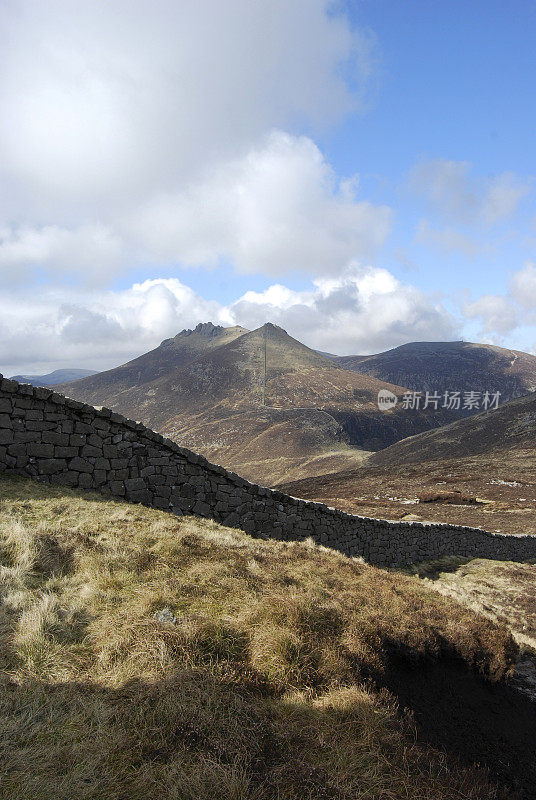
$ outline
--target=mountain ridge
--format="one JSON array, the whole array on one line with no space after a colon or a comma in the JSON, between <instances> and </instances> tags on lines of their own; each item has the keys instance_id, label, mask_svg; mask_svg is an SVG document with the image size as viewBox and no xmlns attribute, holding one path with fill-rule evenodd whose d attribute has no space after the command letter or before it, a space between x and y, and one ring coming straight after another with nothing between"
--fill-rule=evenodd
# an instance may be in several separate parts
<instances>
[{"instance_id":1,"label":"mountain ridge","mask_svg":"<svg viewBox=\"0 0 536 800\"><path fill-rule=\"evenodd\" d=\"M405 388L347 370L292 337L281 327L268 323L253 331L237 328L219 330L212 325L179 334L154 350L123 366L76 383L62 385L61 390L75 399L111 407L131 417L139 418L161 432L256 481L269 483L286 476L290 464L294 468L313 459L317 465L333 467L332 454L340 464L360 461L364 450L378 449L403 437L437 425L438 415L445 421L453 418L451 413L420 411L410 416L400 408L386 413L377 408L377 395L381 388L401 395Z\"/></svg>"},{"instance_id":2,"label":"mountain ridge","mask_svg":"<svg viewBox=\"0 0 536 800\"><path fill-rule=\"evenodd\" d=\"M97 370L93 370L70 368L62 368L43 375L14 375L10 378L20 383L25 383L37 386L54 386L69 381L69 382L93 376L97 374Z\"/></svg>"}]
</instances>

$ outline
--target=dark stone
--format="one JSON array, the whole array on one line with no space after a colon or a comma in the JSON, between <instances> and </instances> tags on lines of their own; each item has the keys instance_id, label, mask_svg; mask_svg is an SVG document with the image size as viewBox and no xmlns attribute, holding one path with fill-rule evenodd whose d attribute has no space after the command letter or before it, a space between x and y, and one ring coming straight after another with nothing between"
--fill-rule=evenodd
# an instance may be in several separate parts
<instances>
[{"instance_id":1,"label":"dark stone","mask_svg":"<svg viewBox=\"0 0 536 800\"><path fill-rule=\"evenodd\" d=\"M87 461L79 457L74 457L69 463L69 468L74 471L82 473L82 472L89 473L94 472L94 465Z\"/></svg>"}]
</instances>

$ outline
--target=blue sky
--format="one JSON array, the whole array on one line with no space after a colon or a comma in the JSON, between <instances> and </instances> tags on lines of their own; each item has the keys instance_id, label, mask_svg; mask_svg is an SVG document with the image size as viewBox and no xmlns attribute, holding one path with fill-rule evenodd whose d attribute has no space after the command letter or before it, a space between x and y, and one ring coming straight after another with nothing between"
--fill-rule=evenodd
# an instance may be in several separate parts
<instances>
[{"instance_id":1,"label":"blue sky","mask_svg":"<svg viewBox=\"0 0 536 800\"><path fill-rule=\"evenodd\" d=\"M508 271L535 255L536 209L533 190L520 204L516 214L495 229L480 231L469 224L459 226L466 234L493 246L493 251L470 259L456 252L441 255L415 243L415 229L423 215L441 225L441 216L423 208L422 198L408 190L407 177L416 163L437 158L472 164L471 175L481 179L512 170L531 186L536 170L536 148L533 141L536 122L536 6L533 2L459 1L440 2L374 2L346 3L353 24L369 26L378 39L382 76L373 107L360 118L351 117L327 138L324 147L330 161L339 172L364 171L370 176L362 185L367 195L395 206L397 217L393 232L393 245L408 248L419 274L414 279L425 290L440 288L452 293L467 288L476 296L482 292L503 293L508 289ZM404 277L394 257L387 265L397 274Z\"/></svg>"},{"instance_id":2,"label":"blue sky","mask_svg":"<svg viewBox=\"0 0 536 800\"><path fill-rule=\"evenodd\" d=\"M335 352L374 352L412 340L462 338L536 351L536 168L535 159L536 5L528 2L409 0L289 0L155 1L150 14L142 1L13 0L0 8L0 45L7 58L0 80L0 265L1 277L0 370L30 372L66 366L108 368L203 320L254 327L271 319L311 346Z\"/></svg>"}]
</instances>

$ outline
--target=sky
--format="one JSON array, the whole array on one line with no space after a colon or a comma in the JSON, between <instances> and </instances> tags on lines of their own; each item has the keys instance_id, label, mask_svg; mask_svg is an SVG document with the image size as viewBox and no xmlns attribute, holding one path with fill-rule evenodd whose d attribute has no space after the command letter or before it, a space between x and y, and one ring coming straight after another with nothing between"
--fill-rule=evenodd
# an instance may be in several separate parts
<instances>
[{"instance_id":1,"label":"sky","mask_svg":"<svg viewBox=\"0 0 536 800\"><path fill-rule=\"evenodd\" d=\"M157 346L161 340L204 321L253 328L271 320L311 347L338 354L372 354L410 341L460 340L485 342L536 353L536 2L519 0L151 0L0 0L0 372L38 375L60 367L107 369Z\"/></svg>"}]
</instances>

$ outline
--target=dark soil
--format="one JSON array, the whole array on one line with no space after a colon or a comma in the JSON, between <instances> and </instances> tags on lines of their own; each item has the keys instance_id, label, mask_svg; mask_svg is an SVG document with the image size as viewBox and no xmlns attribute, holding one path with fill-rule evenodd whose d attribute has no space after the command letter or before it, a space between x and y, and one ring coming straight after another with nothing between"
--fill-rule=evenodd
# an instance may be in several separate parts
<instances>
[{"instance_id":1,"label":"dark soil","mask_svg":"<svg viewBox=\"0 0 536 800\"><path fill-rule=\"evenodd\" d=\"M443 750L466 764L477 764L487 767L494 778L511 789L516 800L534 800L536 796L536 704L518 691L504 684L491 684L472 674L459 662L443 660L439 663L410 666L406 663L395 664L384 684L398 699L401 711L408 710L412 715L419 740Z\"/></svg>"}]
</instances>

